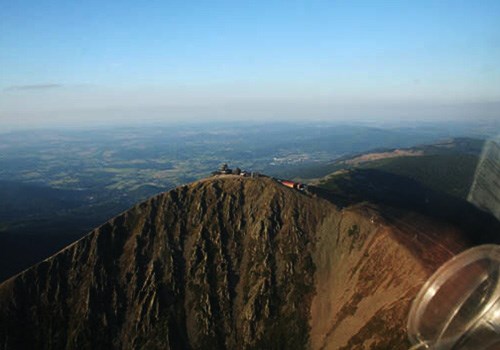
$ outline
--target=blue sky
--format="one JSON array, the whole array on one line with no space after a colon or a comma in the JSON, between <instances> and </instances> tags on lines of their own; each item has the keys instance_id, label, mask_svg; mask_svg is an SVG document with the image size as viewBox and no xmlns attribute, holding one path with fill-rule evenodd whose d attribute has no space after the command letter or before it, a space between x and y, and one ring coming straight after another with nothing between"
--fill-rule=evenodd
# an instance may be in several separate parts
<instances>
[{"instance_id":1,"label":"blue sky","mask_svg":"<svg viewBox=\"0 0 500 350\"><path fill-rule=\"evenodd\" d=\"M497 114L500 98L500 1L175 1L0 1L0 123L74 123L106 120L159 119L163 120L196 119L274 119L416 118L491 117Z\"/></svg>"}]
</instances>

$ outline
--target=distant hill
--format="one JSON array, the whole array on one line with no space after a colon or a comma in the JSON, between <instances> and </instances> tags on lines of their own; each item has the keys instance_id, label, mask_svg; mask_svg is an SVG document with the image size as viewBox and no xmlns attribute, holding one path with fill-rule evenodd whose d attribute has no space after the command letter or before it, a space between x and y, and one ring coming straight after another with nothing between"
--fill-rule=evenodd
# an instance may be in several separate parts
<instances>
[{"instance_id":1,"label":"distant hill","mask_svg":"<svg viewBox=\"0 0 500 350\"><path fill-rule=\"evenodd\" d=\"M378 160L411 157L438 155L444 156L447 155L467 155L476 157L480 156L484 144L484 140L465 138L453 138L455 139L446 140L439 143L416 146L404 148L378 148L363 152L343 156L331 162L324 162L314 165L309 165L302 168L298 167L288 170L284 175L306 181L317 180L327 176L339 170L352 168L360 166L370 166L369 164L374 162Z\"/></svg>"},{"instance_id":2,"label":"distant hill","mask_svg":"<svg viewBox=\"0 0 500 350\"><path fill-rule=\"evenodd\" d=\"M378 160L362 165L359 169L374 169L392 174L403 176L418 181L423 185L435 190L440 191L465 199L473 182L474 174L479 160L479 156L471 154L438 154L434 155L426 155L414 157L406 157Z\"/></svg>"},{"instance_id":3,"label":"distant hill","mask_svg":"<svg viewBox=\"0 0 500 350\"><path fill-rule=\"evenodd\" d=\"M484 239L467 226L460 227L442 218L422 215L414 211L365 201L337 206L337 195L325 188L311 187L309 194L288 188L269 178L245 178L237 176L221 176L207 179L155 196L112 219L61 251L0 285L0 349L132 348L139 349L353 349L407 349L406 320L411 301L424 282L435 269L454 254Z\"/></svg>"},{"instance_id":4,"label":"distant hill","mask_svg":"<svg viewBox=\"0 0 500 350\"><path fill-rule=\"evenodd\" d=\"M431 189L461 198L466 198L472 183L476 167L484 144L484 140L462 138L445 141L435 144L396 149L380 149L344 157L320 167L313 167L295 174L299 178L314 184L332 185L341 178L347 176L351 172L364 169L371 169L412 179ZM341 177L335 181L335 177Z\"/></svg>"}]
</instances>

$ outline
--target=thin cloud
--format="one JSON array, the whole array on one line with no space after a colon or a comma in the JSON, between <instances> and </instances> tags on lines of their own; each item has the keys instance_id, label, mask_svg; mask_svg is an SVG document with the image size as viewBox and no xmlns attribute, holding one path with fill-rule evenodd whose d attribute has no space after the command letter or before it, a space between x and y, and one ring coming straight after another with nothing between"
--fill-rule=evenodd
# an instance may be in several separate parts
<instances>
[{"instance_id":1,"label":"thin cloud","mask_svg":"<svg viewBox=\"0 0 500 350\"><path fill-rule=\"evenodd\" d=\"M53 89L63 87L63 85L61 84L34 84L32 85L16 85L8 87L4 90L9 91L32 90L42 90Z\"/></svg>"}]
</instances>

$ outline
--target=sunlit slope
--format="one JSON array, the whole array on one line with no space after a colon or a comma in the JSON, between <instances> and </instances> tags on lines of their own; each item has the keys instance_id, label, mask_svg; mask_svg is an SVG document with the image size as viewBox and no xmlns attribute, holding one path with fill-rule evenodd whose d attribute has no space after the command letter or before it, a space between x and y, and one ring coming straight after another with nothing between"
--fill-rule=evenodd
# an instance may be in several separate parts
<instances>
[{"instance_id":1,"label":"sunlit slope","mask_svg":"<svg viewBox=\"0 0 500 350\"><path fill-rule=\"evenodd\" d=\"M412 298L432 271L455 252L463 250L470 233L441 221L406 211L390 211L365 203L340 209L326 199L287 188L270 179L227 176L203 180L154 197L113 219L57 254L0 285L0 349L30 348L66 348L95 349L100 348L195 349L302 349L310 347L314 349L406 349L408 345L405 332L406 317Z\"/></svg>"}]
</instances>

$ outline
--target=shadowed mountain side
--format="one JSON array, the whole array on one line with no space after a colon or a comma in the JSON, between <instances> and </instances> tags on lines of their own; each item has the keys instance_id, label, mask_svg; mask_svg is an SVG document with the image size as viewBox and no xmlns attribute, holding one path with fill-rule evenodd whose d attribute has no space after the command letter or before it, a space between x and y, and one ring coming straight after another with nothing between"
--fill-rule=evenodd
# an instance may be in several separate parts
<instances>
[{"instance_id":1,"label":"shadowed mountain side","mask_svg":"<svg viewBox=\"0 0 500 350\"><path fill-rule=\"evenodd\" d=\"M405 332L406 318L411 300L427 277L445 260L465 247L462 238L468 235L436 220L411 215L394 226L368 205L360 205L340 210L330 202L282 186L270 179L233 177L229 176L203 180L154 197L111 220L60 252L0 285L0 348L103 349L118 348L169 349L304 349L309 345L314 349L353 349L357 348L406 349L408 345ZM432 240L406 229L416 222L427 231L439 232Z\"/></svg>"},{"instance_id":2,"label":"shadowed mountain side","mask_svg":"<svg viewBox=\"0 0 500 350\"><path fill-rule=\"evenodd\" d=\"M83 236L86 231L74 233L76 227L72 227L63 222L59 223L58 231L62 231L66 228L66 232L62 234L20 234L0 233L0 259L2 260L0 266L0 283L6 280L15 274L20 272L43 259L52 255L59 250L79 239Z\"/></svg>"},{"instance_id":3,"label":"shadowed mountain side","mask_svg":"<svg viewBox=\"0 0 500 350\"><path fill-rule=\"evenodd\" d=\"M18 181L0 181L0 283L40 261L51 256L64 247L85 235L91 230L139 201L137 198L149 198L155 190L146 185L129 192L127 196L116 200L116 194L97 194L89 190L62 190L38 184L25 183Z\"/></svg>"},{"instance_id":4,"label":"shadowed mountain side","mask_svg":"<svg viewBox=\"0 0 500 350\"><path fill-rule=\"evenodd\" d=\"M457 197L433 190L410 178L374 169L355 169L333 177L316 187L310 187L310 191L341 206L347 206L368 201L385 207L380 211L390 223L395 224L400 216L404 216L411 212L416 212L435 219L452 224L463 229L469 233L467 239L471 245L490 243L500 243L500 222L490 214L482 211L466 201Z\"/></svg>"}]
</instances>

